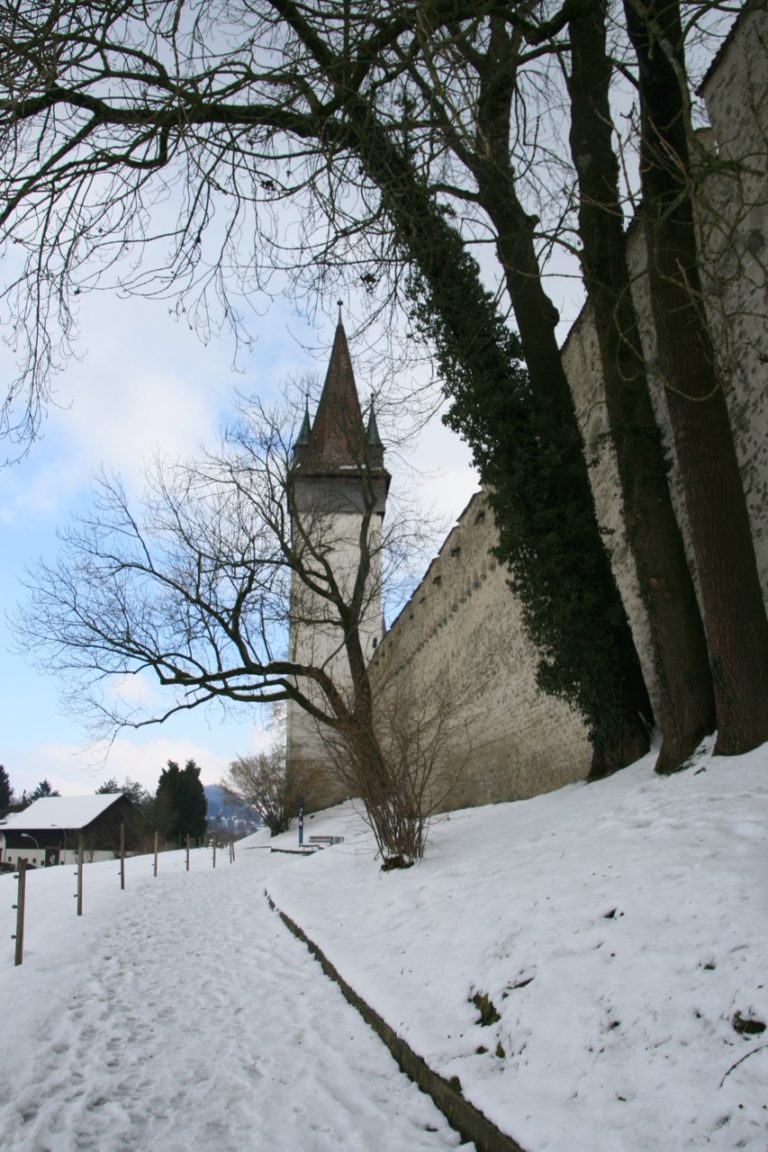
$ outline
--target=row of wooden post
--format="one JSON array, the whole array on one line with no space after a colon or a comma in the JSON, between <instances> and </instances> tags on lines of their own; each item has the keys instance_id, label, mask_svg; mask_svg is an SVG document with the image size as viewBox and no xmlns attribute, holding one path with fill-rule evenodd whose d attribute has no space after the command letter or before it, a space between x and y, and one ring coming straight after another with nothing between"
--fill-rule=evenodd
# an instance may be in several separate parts
<instances>
[{"instance_id":1,"label":"row of wooden post","mask_svg":"<svg viewBox=\"0 0 768 1152\"><path fill-rule=\"evenodd\" d=\"M13 907L17 912L16 934L12 937L15 941L15 966L21 965L23 960L24 930L26 887L27 863L26 859L20 859L18 866L18 885L17 902ZM78 840L77 871L77 887L75 895L77 903L77 916L83 916L83 874L85 850L84 837L81 833ZM125 891L125 825L121 822L119 832L120 888ZM156 878L158 873L159 834L156 830L154 837L154 854L153 871ZM190 871L190 836L186 835L186 871ZM234 839L229 839L229 863L235 862ZM216 868L216 857L217 841L213 838L212 867Z\"/></svg>"}]
</instances>

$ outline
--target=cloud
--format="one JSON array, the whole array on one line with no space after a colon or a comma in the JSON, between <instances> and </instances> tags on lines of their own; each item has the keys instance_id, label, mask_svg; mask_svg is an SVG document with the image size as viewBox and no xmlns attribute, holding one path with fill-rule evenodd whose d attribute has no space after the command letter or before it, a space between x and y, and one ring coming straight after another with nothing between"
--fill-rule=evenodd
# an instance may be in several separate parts
<instances>
[{"instance_id":1,"label":"cloud","mask_svg":"<svg viewBox=\"0 0 768 1152\"><path fill-rule=\"evenodd\" d=\"M479 477L473 465L470 449L458 436L438 420L434 420L423 431L416 446L407 453L404 462L406 466L396 480L407 491L413 491L426 516L435 518L449 530L479 486Z\"/></svg>"},{"instance_id":2,"label":"cloud","mask_svg":"<svg viewBox=\"0 0 768 1152\"><path fill-rule=\"evenodd\" d=\"M111 745L93 745L84 747L73 744L45 743L30 749L25 759L34 763L34 780L22 784L21 777L30 778L23 761L12 774L12 781L17 791L34 786L38 780L47 779L53 788L65 795L91 794L107 779L116 778L120 784L128 777L154 793L161 772L170 759L182 764L192 759L201 767L203 783L216 783L226 770L229 760L210 748L192 740L161 736L145 742L118 737Z\"/></svg>"},{"instance_id":3,"label":"cloud","mask_svg":"<svg viewBox=\"0 0 768 1152\"><path fill-rule=\"evenodd\" d=\"M107 779L116 778L120 784L128 777L154 793L161 772L169 759L183 764L192 758L200 767L203 784L215 784L225 775L231 761L240 755L251 755L269 749L280 737L274 726L257 717L246 721L234 716L228 724L209 729L203 722L188 720L184 727L195 729L193 736L153 730L153 735L120 736L111 742L101 742L88 745L71 742L48 741L17 748L6 762L15 792L30 791L44 778L63 795L80 795L93 793Z\"/></svg>"},{"instance_id":4,"label":"cloud","mask_svg":"<svg viewBox=\"0 0 768 1152\"><path fill-rule=\"evenodd\" d=\"M306 355L287 328L286 307L275 304L267 317L259 318L253 353L242 353L242 372L233 369L234 345L224 334L205 346L187 326L172 319L161 302L138 298L120 299L111 294L95 294L83 299L78 354L54 380L56 403L50 407L41 438L21 464L0 474L0 524L25 519L31 514L49 520L66 513L74 500L86 500L92 474L100 470L120 473L131 493L141 490L146 464L158 454L175 459L193 456L202 442L212 447L235 404L235 390L275 396L286 377L299 376L306 367ZM0 347L0 375L12 371L11 357Z\"/></svg>"}]
</instances>

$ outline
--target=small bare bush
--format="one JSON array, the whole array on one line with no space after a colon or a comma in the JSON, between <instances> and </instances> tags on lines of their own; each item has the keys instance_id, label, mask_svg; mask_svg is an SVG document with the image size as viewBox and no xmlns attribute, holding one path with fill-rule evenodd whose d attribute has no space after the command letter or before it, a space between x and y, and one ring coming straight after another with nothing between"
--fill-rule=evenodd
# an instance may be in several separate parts
<instances>
[{"instance_id":1,"label":"small bare bush","mask_svg":"<svg viewBox=\"0 0 768 1152\"><path fill-rule=\"evenodd\" d=\"M375 707L375 741L356 738L354 733L344 733L343 738L326 740L326 749L334 765L335 774L363 804L366 818L373 832L385 870L409 866L424 855L431 816L444 806L462 769L451 760L456 746L466 746L466 734L457 742L455 716L448 683L417 687L409 676L403 676L379 694Z\"/></svg>"}]
</instances>

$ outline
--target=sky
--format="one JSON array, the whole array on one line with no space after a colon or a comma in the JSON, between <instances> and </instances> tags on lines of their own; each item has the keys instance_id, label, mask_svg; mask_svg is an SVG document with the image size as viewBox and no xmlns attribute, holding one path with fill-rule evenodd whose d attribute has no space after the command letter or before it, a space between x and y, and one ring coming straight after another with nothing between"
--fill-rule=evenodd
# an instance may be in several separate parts
<instances>
[{"instance_id":1,"label":"sky","mask_svg":"<svg viewBox=\"0 0 768 1152\"><path fill-rule=\"evenodd\" d=\"M244 706L223 716L216 707L178 717L160 727L119 734L111 745L95 744L81 717L63 712L56 676L39 672L15 642L7 618L26 595L19 581L38 558L55 558L58 532L89 507L91 478L102 469L120 474L132 492L140 492L145 464L158 451L171 458L188 458L203 444L213 446L234 405L237 391L275 398L286 381L300 381L309 373L323 379L337 321L337 308L310 323L282 299L266 300L253 326L256 339L253 351L239 353L236 368L234 343L225 333L205 346L189 328L171 317L166 303L99 293L83 298L77 357L56 379L57 405L49 410L42 436L23 460L0 469L0 759L17 794L45 779L65 796L92 792L108 778L137 780L153 792L166 761L196 759L205 783L217 783L234 757L261 750L274 740L274 732L264 730L264 716ZM400 451L387 456L395 490L411 489L428 519L449 527L477 486L466 447L435 418L408 453L418 472L413 472ZM368 398L362 345L357 381L363 402ZM9 352L0 349L0 368L7 377L13 369ZM362 316L348 310L345 325L351 334ZM387 440L386 421L380 421L382 437Z\"/></svg>"},{"instance_id":2,"label":"sky","mask_svg":"<svg viewBox=\"0 0 768 1152\"><path fill-rule=\"evenodd\" d=\"M443 1079L458 1077L464 1096L528 1152L764 1152L768 1144L768 883L768 744L741 758L712 757L709 739L685 771L666 778L653 774L653 755L603 781L577 784L530 800L457 811L434 819L425 858L409 870L382 873L370 832L351 805L316 814L306 832L342 836L344 841L307 859L269 851L261 833L236 845L234 863L225 851L193 850L188 873L183 852L161 853L155 879L150 855L128 859L124 892L115 860L84 866L82 918L75 915L73 868L38 869L27 876L23 964L14 968L14 877L0 874L0 998L6 1042L0 1048L0 1123L4 1152L182 1152L205 1146L220 1152L397 1152L458 1147L459 1141L429 1100L401 1075L388 1053L266 902L265 893L319 946L344 980ZM296 849L296 831L278 839L277 847ZM475 996L494 1006L482 1024Z\"/></svg>"}]
</instances>

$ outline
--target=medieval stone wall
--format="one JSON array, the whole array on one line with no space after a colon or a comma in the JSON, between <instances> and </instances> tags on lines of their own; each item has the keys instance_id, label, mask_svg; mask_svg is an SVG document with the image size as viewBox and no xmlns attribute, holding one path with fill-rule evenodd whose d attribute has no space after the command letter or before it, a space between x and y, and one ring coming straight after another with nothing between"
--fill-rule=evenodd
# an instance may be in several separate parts
<instances>
[{"instance_id":1,"label":"medieval stone wall","mask_svg":"<svg viewBox=\"0 0 768 1152\"><path fill-rule=\"evenodd\" d=\"M426 692L448 682L455 712L454 744L448 757L448 774L457 773L457 784L445 806L452 807L526 797L586 776L591 756L582 723L565 705L536 691L534 670L537 658L522 629L520 607L507 585L505 574L488 553L496 538L492 517L479 493L470 502L412 597L381 643L371 666L375 689L385 694L399 677L409 677L415 690ZM765 596L768 603L768 188L768 12L760 2L744 12L702 86L712 125L710 147L721 164L703 167L701 232L708 254L706 307L719 338L719 350ZM583 310L562 351L588 454L598 519L606 532L616 577L627 608L652 700L657 697L648 626L633 561L624 533L618 477L609 438L597 342L589 309ZM663 429L667 424L663 386L657 368L640 230L634 230L631 255L636 300L656 412ZM669 435L673 496L684 534L688 529ZM732 161L738 161L740 180L733 175Z\"/></svg>"},{"instance_id":2,"label":"medieval stone wall","mask_svg":"<svg viewBox=\"0 0 768 1152\"><path fill-rule=\"evenodd\" d=\"M586 776L591 756L582 721L564 704L540 693L535 686L535 653L522 628L520 605L507 586L506 573L490 553L496 538L493 516L479 492L470 502L405 608L384 638L371 664L374 691L380 699L397 690L398 678L407 678L408 691L431 697L439 708L447 696L451 703L451 745L446 751L443 778L437 789L448 779L453 785L442 806L453 808L527 797Z\"/></svg>"},{"instance_id":3,"label":"medieval stone wall","mask_svg":"<svg viewBox=\"0 0 768 1152\"><path fill-rule=\"evenodd\" d=\"M707 301L711 317L718 329L723 372L729 383L729 407L747 498L764 594L768 603L768 7L764 0L756 0L743 15L721 51L701 90L709 111L719 172L704 186L705 213L701 225L710 258L707 265Z\"/></svg>"}]
</instances>

